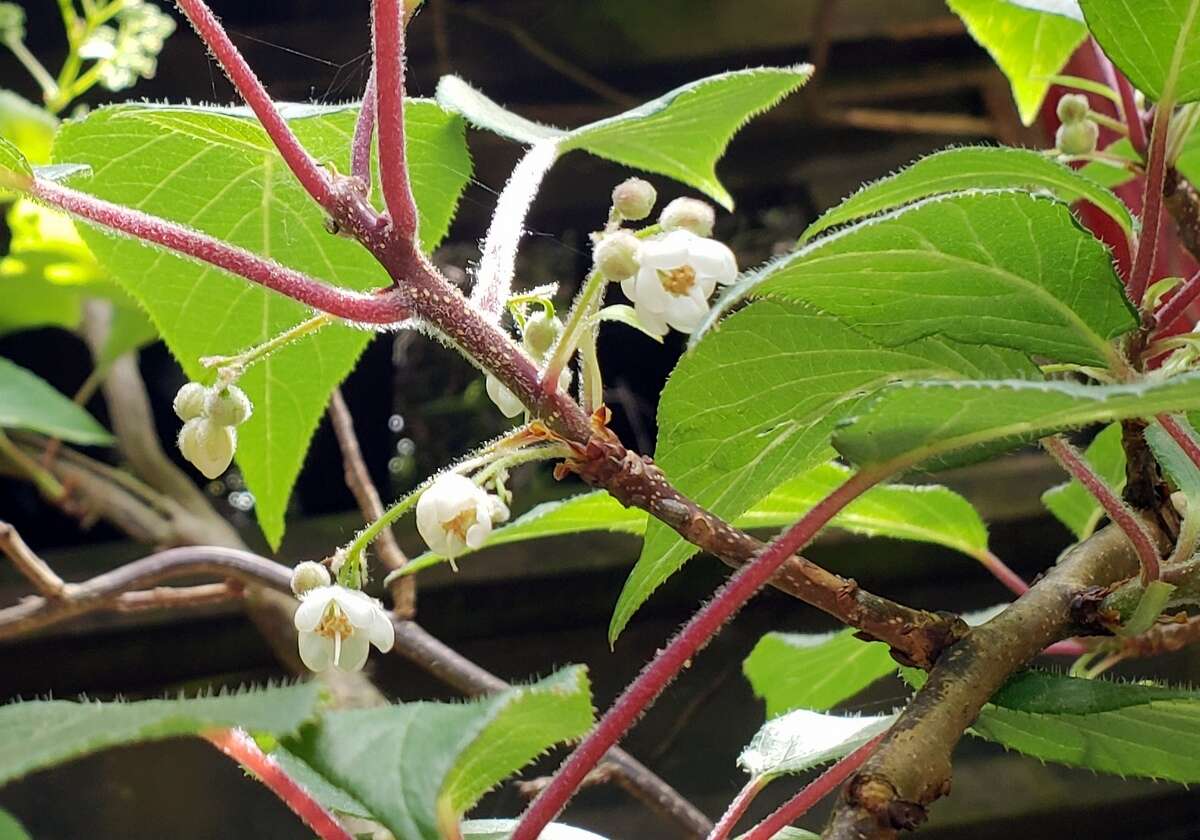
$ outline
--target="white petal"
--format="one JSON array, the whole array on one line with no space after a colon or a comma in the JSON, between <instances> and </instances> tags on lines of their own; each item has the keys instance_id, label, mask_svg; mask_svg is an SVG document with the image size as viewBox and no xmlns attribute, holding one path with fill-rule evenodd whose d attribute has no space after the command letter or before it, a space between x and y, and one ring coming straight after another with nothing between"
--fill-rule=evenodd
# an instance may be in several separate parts
<instances>
[{"instance_id":1,"label":"white petal","mask_svg":"<svg viewBox=\"0 0 1200 840\"><path fill-rule=\"evenodd\" d=\"M636 304L654 311L662 311L671 296L662 285L662 281L655 269L643 269L639 274L636 281L637 285L637 293Z\"/></svg>"},{"instance_id":2,"label":"white petal","mask_svg":"<svg viewBox=\"0 0 1200 840\"><path fill-rule=\"evenodd\" d=\"M512 391L504 385L495 377L488 373L485 381L487 393L493 402L506 417L513 417L523 412L525 407Z\"/></svg>"},{"instance_id":3,"label":"white petal","mask_svg":"<svg viewBox=\"0 0 1200 840\"><path fill-rule=\"evenodd\" d=\"M329 602L333 597L334 586L316 587L304 594L294 616L294 624L297 630L305 632L314 630L320 621Z\"/></svg>"},{"instance_id":4,"label":"white petal","mask_svg":"<svg viewBox=\"0 0 1200 840\"><path fill-rule=\"evenodd\" d=\"M714 290L713 284L711 280L700 279L689 291L687 297L692 304L707 309L708 307L708 300Z\"/></svg>"},{"instance_id":5,"label":"white petal","mask_svg":"<svg viewBox=\"0 0 1200 840\"><path fill-rule=\"evenodd\" d=\"M676 303L668 309L665 316L668 323L677 330L686 333L692 333L699 327L708 311L707 306L697 306L694 301L689 298L678 298Z\"/></svg>"},{"instance_id":6,"label":"white petal","mask_svg":"<svg viewBox=\"0 0 1200 840\"><path fill-rule=\"evenodd\" d=\"M620 285L622 292L629 301L636 302L636 281L637 275L635 274L621 281Z\"/></svg>"},{"instance_id":7,"label":"white petal","mask_svg":"<svg viewBox=\"0 0 1200 840\"><path fill-rule=\"evenodd\" d=\"M699 238L691 233L680 229L669 233L662 237L643 242L639 257L643 271L650 269L668 270L679 267L688 261L689 248L693 240Z\"/></svg>"},{"instance_id":8,"label":"white petal","mask_svg":"<svg viewBox=\"0 0 1200 840\"><path fill-rule=\"evenodd\" d=\"M395 629L390 618L381 610L375 614L373 622L368 632L369 641L377 647L380 651L385 653L391 650L394 644L395 634Z\"/></svg>"},{"instance_id":9,"label":"white petal","mask_svg":"<svg viewBox=\"0 0 1200 840\"><path fill-rule=\"evenodd\" d=\"M466 545L473 549L477 549L481 547L487 539L490 534L492 529L490 520L479 520L466 531Z\"/></svg>"},{"instance_id":10,"label":"white petal","mask_svg":"<svg viewBox=\"0 0 1200 840\"><path fill-rule=\"evenodd\" d=\"M428 492L435 491L434 502L439 522L445 522L454 518L463 512L475 506L483 492L473 481L457 473L447 473L438 477Z\"/></svg>"},{"instance_id":11,"label":"white petal","mask_svg":"<svg viewBox=\"0 0 1200 840\"><path fill-rule=\"evenodd\" d=\"M733 253L724 243L711 239L696 237L689 250L689 262L700 274L713 278L717 283L728 284L736 281L737 271L736 259Z\"/></svg>"},{"instance_id":12,"label":"white petal","mask_svg":"<svg viewBox=\"0 0 1200 840\"><path fill-rule=\"evenodd\" d=\"M507 521L510 516L510 511L508 507L498 496L489 494L488 499L488 511L490 519L494 523L501 523Z\"/></svg>"},{"instance_id":13,"label":"white petal","mask_svg":"<svg viewBox=\"0 0 1200 840\"><path fill-rule=\"evenodd\" d=\"M356 628L368 628L373 620L373 613L380 608L374 600L361 591L344 588L340 588L335 595L338 604L352 625Z\"/></svg>"},{"instance_id":14,"label":"white petal","mask_svg":"<svg viewBox=\"0 0 1200 840\"><path fill-rule=\"evenodd\" d=\"M416 510L416 522L419 533L432 550L439 551L433 543L440 540L442 533L441 525L437 518L436 497L433 493L433 487L430 487L422 494L417 503Z\"/></svg>"},{"instance_id":15,"label":"white petal","mask_svg":"<svg viewBox=\"0 0 1200 840\"><path fill-rule=\"evenodd\" d=\"M669 332L669 328L665 319L661 313L651 312L640 305L634 308L641 325L646 331L659 336L664 336Z\"/></svg>"},{"instance_id":16,"label":"white petal","mask_svg":"<svg viewBox=\"0 0 1200 840\"><path fill-rule=\"evenodd\" d=\"M332 640L310 632L301 632L299 636L299 653L302 661L306 667L315 672L322 672L326 670L332 665L333 657L333 644Z\"/></svg>"},{"instance_id":17,"label":"white petal","mask_svg":"<svg viewBox=\"0 0 1200 840\"><path fill-rule=\"evenodd\" d=\"M357 632L350 636L342 638L338 659L334 664L340 671L360 671L367 659L369 651L369 641L367 633Z\"/></svg>"}]
</instances>

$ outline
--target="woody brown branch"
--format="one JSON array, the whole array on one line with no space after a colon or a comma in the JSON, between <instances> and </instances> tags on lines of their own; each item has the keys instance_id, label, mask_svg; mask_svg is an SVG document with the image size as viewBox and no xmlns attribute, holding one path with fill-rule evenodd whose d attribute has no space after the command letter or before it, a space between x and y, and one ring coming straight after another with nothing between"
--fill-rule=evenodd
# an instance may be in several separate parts
<instances>
[{"instance_id":1,"label":"woody brown branch","mask_svg":"<svg viewBox=\"0 0 1200 840\"><path fill-rule=\"evenodd\" d=\"M946 650L874 754L847 783L823 837L833 840L890 840L904 830L916 829L926 818L927 806L950 791L952 751L990 697L1047 645L1070 636L1104 632L1081 607L1100 588L1137 574L1138 556L1121 530L1111 525L1070 550L1056 566L1007 609L988 622L971 630L961 641ZM1162 546L1163 536L1149 521L1145 523Z\"/></svg>"}]
</instances>

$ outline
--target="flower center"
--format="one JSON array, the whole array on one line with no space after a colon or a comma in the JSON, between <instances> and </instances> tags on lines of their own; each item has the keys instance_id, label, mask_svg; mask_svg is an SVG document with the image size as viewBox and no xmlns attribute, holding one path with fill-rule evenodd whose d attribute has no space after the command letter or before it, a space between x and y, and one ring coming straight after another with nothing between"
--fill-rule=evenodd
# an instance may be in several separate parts
<instances>
[{"instance_id":1,"label":"flower center","mask_svg":"<svg viewBox=\"0 0 1200 840\"><path fill-rule=\"evenodd\" d=\"M331 603L326 610L319 624L314 628L314 632L326 638L348 637L354 634L354 628L345 614L336 604Z\"/></svg>"},{"instance_id":2,"label":"flower center","mask_svg":"<svg viewBox=\"0 0 1200 840\"><path fill-rule=\"evenodd\" d=\"M442 526L445 531L454 535L463 542L466 542L467 531L476 523L476 512L472 507L464 510L451 519L442 522Z\"/></svg>"},{"instance_id":3,"label":"flower center","mask_svg":"<svg viewBox=\"0 0 1200 840\"><path fill-rule=\"evenodd\" d=\"M684 265L668 271L660 271L659 274L662 285L665 290L675 295L686 295L696 283L696 274L692 266Z\"/></svg>"}]
</instances>

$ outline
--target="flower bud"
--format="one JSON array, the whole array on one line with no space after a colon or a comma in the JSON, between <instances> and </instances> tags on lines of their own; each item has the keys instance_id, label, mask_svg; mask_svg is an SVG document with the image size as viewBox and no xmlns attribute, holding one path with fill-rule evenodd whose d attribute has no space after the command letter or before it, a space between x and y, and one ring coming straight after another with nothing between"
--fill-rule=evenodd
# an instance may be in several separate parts
<instances>
[{"instance_id":1,"label":"flower bud","mask_svg":"<svg viewBox=\"0 0 1200 840\"><path fill-rule=\"evenodd\" d=\"M311 561L306 561L298 564L293 570L290 583L291 589L295 595L300 596L313 589L324 586L329 586L332 580L329 572L324 565Z\"/></svg>"},{"instance_id":2,"label":"flower bud","mask_svg":"<svg viewBox=\"0 0 1200 840\"><path fill-rule=\"evenodd\" d=\"M205 402L205 413L210 420L222 426L235 426L240 425L248 420L252 413L252 405L243 390L234 385L230 385L222 390L214 388L208 392Z\"/></svg>"},{"instance_id":3,"label":"flower bud","mask_svg":"<svg viewBox=\"0 0 1200 840\"><path fill-rule=\"evenodd\" d=\"M0 7L0 42L11 41L23 41L26 34L25 26L26 20L26 14L22 7L10 2L1 2Z\"/></svg>"},{"instance_id":4,"label":"flower bud","mask_svg":"<svg viewBox=\"0 0 1200 840\"><path fill-rule=\"evenodd\" d=\"M1056 146L1063 155L1076 156L1089 154L1095 150L1097 145L1099 130L1096 123L1087 120L1074 123L1063 123L1058 129L1056 135Z\"/></svg>"},{"instance_id":5,"label":"flower bud","mask_svg":"<svg viewBox=\"0 0 1200 840\"><path fill-rule=\"evenodd\" d=\"M632 221L639 221L649 216L657 200L657 194L655 188L647 181L637 178L630 178L620 184L612 191L612 205L615 211L624 219Z\"/></svg>"},{"instance_id":6,"label":"flower bud","mask_svg":"<svg viewBox=\"0 0 1200 840\"><path fill-rule=\"evenodd\" d=\"M1062 123L1076 123L1086 119L1090 106L1087 97L1082 94L1073 93L1063 95L1058 101L1056 109L1057 116Z\"/></svg>"},{"instance_id":7,"label":"flower bud","mask_svg":"<svg viewBox=\"0 0 1200 840\"><path fill-rule=\"evenodd\" d=\"M485 379L485 386L488 396L506 417L514 417L525 411L525 406L516 395L495 377L489 373Z\"/></svg>"},{"instance_id":8,"label":"flower bud","mask_svg":"<svg viewBox=\"0 0 1200 840\"><path fill-rule=\"evenodd\" d=\"M639 264L638 255L641 244L637 237L628 231L617 231L602 238L594 248L595 267L611 282L618 282L628 279L638 272Z\"/></svg>"},{"instance_id":9,"label":"flower bud","mask_svg":"<svg viewBox=\"0 0 1200 840\"><path fill-rule=\"evenodd\" d=\"M173 401L173 408L176 414L181 420L188 421L201 416L204 412L204 408L208 389L196 382L188 382L179 389Z\"/></svg>"},{"instance_id":10,"label":"flower bud","mask_svg":"<svg viewBox=\"0 0 1200 840\"><path fill-rule=\"evenodd\" d=\"M689 198L677 198L667 205L660 216L660 225L664 231L683 229L702 237L711 237L715 223L715 210L705 202Z\"/></svg>"},{"instance_id":11,"label":"flower bud","mask_svg":"<svg viewBox=\"0 0 1200 840\"><path fill-rule=\"evenodd\" d=\"M544 309L535 313L525 320L523 334L523 342L526 348L536 360L541 361L556 341L563 328L562 321L555 316L551 316Z\"/></svg>"},{"instance_id":12,"label":"flower bud","mask_svg":"<svg viewBox=\"0 0 1200 840\"><path fill-rule=\"evenodd\" d=\"M198 417L187 421L181 430L178 439L178 446L185 459L194 465L207 478L214 479L221 475L231 463L236 447L236 432L232 427L219 425L204 417Z\"/></svg>"}]
</instances>

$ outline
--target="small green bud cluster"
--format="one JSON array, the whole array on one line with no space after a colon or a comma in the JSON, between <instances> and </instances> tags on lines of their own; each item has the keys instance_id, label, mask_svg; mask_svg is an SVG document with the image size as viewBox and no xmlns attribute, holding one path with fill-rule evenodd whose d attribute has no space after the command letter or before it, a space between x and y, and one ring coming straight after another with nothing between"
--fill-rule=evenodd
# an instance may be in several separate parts
<instances>
[{"instance_id":1,"label":"small green bud cluster","mask_svg":"<svg viewBox=\"0 0 1200 840\"><path fill-rule=\"evenodd\" d=\"M98 28L80 50L80 57L98 61L97 72L101 85L112 92L132 87L139 78L152 79L157 70L157 58L166 40L176 28L175 21L156 6L143 0L125 0L117 17L118 27L104 26Z\"/></svg>"},{"instance_id":2,"label":"small green bud cluster","mask_svg":"<svg viewBox=\"0 0 1200 840\"><path fill-rule=\"evenodd\" d=\"M1066 94L1059 99L1056 110L1061 123L1056 133L1056 147L1064 155L1077 156L1086 155L1095 151L1099 135L1099 126L1089 118L1090 108L1087 97L1082 94Z\"/></svg>"},{"instance_id":3,"label":"small green bud cluster","mask_svg":"<svg viewBox=\"0 0 1200 840\"><path fill-rule=\"evenodd\" d=\"M236 427L247 421L252 413L252 406L246 394L235 385L206 387L195 382L189 382L180 389L173 402L175 413L184 423L178 438L178 446L184 457L210 479L218 477L227 469L232 460L237 444Z\"/></svg>"}]
</instances>

